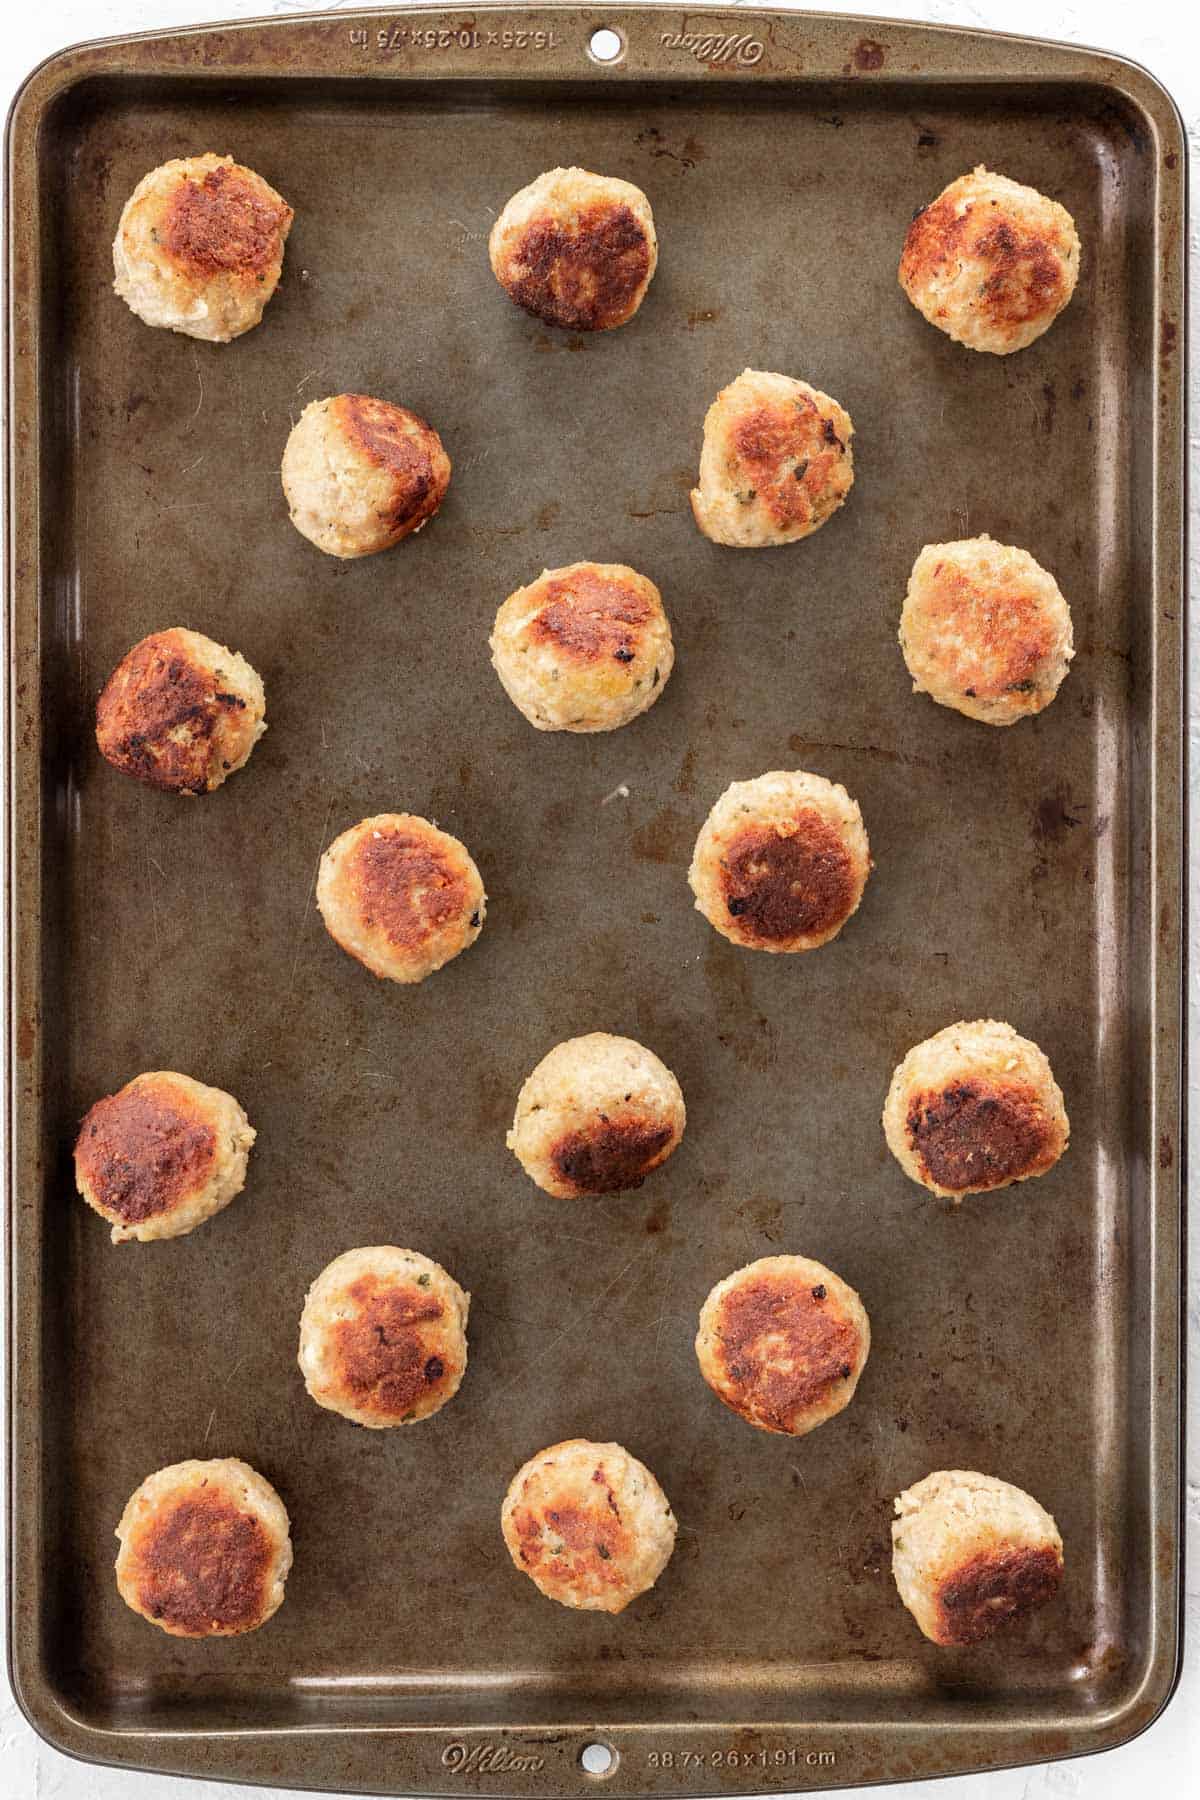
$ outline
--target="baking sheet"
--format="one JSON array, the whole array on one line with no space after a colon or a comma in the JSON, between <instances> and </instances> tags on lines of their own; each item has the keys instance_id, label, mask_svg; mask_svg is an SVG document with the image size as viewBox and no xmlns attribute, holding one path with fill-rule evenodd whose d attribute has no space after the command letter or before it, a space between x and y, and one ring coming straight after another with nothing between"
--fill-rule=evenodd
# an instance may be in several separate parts
<instances>
[{"instance_id":1,"label":"baking sheet","mask_svg":"<svg viewBox=\"0 0 1200 1800\"><path fill-rule=\"evenodd\" d=\"M614 1748L613 1793L784 1791L1049 1758L1119 1742L1149 1721L1172 1687L1178 1646L1181 440L1183 137L1171 103L1148 75L1110 58L1012 39L843 18L562 8L308 18L128 40L66 53L31 78L10 121L10 654L13 677L12 1552L15 1687L38 1728L68 1751L136 1766L367 1791L576 1794L586 1741ZM862 805L877 867L859 915L820 955L779 960L737 952L694 914L684 875L695 831L727 782L782 765L842 780ZM126 192L158 160L211 146L259 168L297 209L283 284L258 331L226 348L147 331L111 296L110 239ZM242 1454L278 1486L292 1514L297 1558L284 1609L263 1633L200 1646L160 1637L119 1604L112 1525L149 1470L191 1454ZM892 1067L910 1044L956 1016L1004 1015L1046 1048L1069 1102L1072 1148L1050 1177L953 1212L907 1183L886 1153L877 1119ZM999 737L910 695L894 636L906 575L920 543L983 531L1032 549L1072 601L1079 655L1054 707ZM293 1359L304 1288L340 1249L376 1241L409 1243L440 1259L473 1293L470 1373L456 1404L420 1433L366 1435L311 1407ZM584 557L632 562L662 587L680 658L662 702L631 728L593 740L534 734L500 692L485 651L495 605L541 569ZM930 330L898 292L894 266L910 212L978 160L1062 197L1086 245L1080 291L1048 337L1011 360L971 356ZM925 1645L893 1593L887 1544L891 1496L934 1466L985 1467L1038 1494L1067 1541L1066 1592L1018 1638L966 1655ZM748 1432L703 1387L690 1348L698 1306L716 1277L777 1248L818 1255L857 1286L872 1316L874 1351L853 1407L805 1441ZM117 1251L73 1195L68 1151L90 1100L150 1066L181 1067L238 1094L259 1132L246 1194L215 1223L178 1243ZM681 1518L679 1549L657 1589L619 1619L560 1612L511 1570L496 1524L505 1484L532 1449L571 1434L620 1439L655 1469ZM805 375L853 414L857 481L848 505L810 544L751 558L702 540L687 510L708 400L746 364ZM536 1193L502 1145L518 1085L552 1042L595 1027L640 1037L678 1072L690 1109L684 1147L638 1194L567 1208ZM123 782L96 758L90 711L110 666L144 632L181 622L233 644L265 675L270 729L247 772L195 807ZM355 818L395 806L426 813L465 839L489 886L480 945L414 992L374 983L326 938L310 896L318 851ZM661 267L634 325L593 339L552 332L508 305L486 266L491 210L542 168L569 161L627 176L647 189L661 239ZM456 464L449 500L428 530L390 555L335 565L290 530L277 478L283 439L307 399L345 388L383 394L432 417ZM623 33L622 61L601 70L585 49L597 21Z\"/></svg>"}]
</instances>

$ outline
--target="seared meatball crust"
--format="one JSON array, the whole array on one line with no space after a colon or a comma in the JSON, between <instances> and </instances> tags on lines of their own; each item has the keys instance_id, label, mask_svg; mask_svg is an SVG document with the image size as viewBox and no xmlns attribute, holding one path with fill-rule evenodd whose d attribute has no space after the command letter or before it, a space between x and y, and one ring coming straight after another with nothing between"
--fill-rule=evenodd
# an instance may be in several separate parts
<instances>
[{"instance_id":1,"label":"seared meatball crust","mask_svg":"<svg viewBox=\"0 0 1200 1800\"><path fill-rule=\"evenodd\" d=\"M716 1283L702 1307L695 1351L705 1380L726 1406L762 1431L803 1436L845 1408L853 1397L870 1349L870 1322L858 1294L823 1264L796 1254L762 1258Z\"/></svg>"},{"instance_id":2,"label":"seared meatball crust","mask_svg":"<svg viewBox=\"0 0 1200 1800\"><path fill-rule=\"evenodd\" d=\"M860 904L871 865L869 845L860 810L843 786L802 771L773 771L752 780L733 783L714 805L697 839L688 878L698 908L719 933L738 946L773 953L799 953L817 948L835 938Z\"/></svg>"},{"instance_id":3,"label":"seared meatball crust","mask_svg":"<svg viewBox=\"0 0 1200 1800\"><path fill-rule=\"evenodd\" d=\"M902 613L899 640L915 691L927 693L934 701L982 722L1003 727L1040 712L1055 698L1074 654L1071 612L1053 576L1024 549L1003 545L984 535L974 539L924 546L914 564Z\"/></svg>"},{"instance_id":4,"label":"seared meatball crust","mask_svg":"<svg viewBox=\"0 0 1200 1800\"><path fill-rule=\"evenodd\" d=\"M837 401L803 381L779 374L747 369L717 395L705 418L698 487L691 492L691 504L697 527L714 542L733 547L767 547L800 541L820 528L844 502L854 481L851 417Z\"/></svg>"},{"instance_id":5,"label":"seared meatball crust","mask_svg":"<svg viewBox=\"0 0 1200 1800\"><path fill-rule=\"evenodd\" d=\"M243 657L202 634L182 628L171 628L143 638L118 664L97 700L96 741L103 756L118 770L162 791L193 797L213 790L244 765L265 729L265 696L261 678Z\"/></svg>"},{"instance_id":6,"label":"seared meatball crust","mask_svg":"<svg viewBox=\"0 0 1200 1800\"><path fill-rule=\"evenodd\" d=\"M227 342L256 326L279 281L287 236L293 219L292 209L262 177L227 157L208 153L190 158L174 159L149 172L138 184L123 210L113 247L114 290L145 323L211 342Z\"/></svg>"},{"instance_id":7,"label":"seared meatball crust","mask_svg":"<svg viewBox=\"0 0 1200 1800\"><path fill-rule=\"evenodd\" d=\"M672 1555L677 1527L668 1499L650 1470L618 1444L576 1439L553 1445L533 1456L516 1474L505 1497L501 1514L502 1533L513 1562L548 1597L570 1608L617 1613L654 1585Z\"/></svg>"},{"instance_id":8,"label":"seared meatball crust","mask_svg":"<svg viewBox=\"0 0 1200 1800\"><path fill-rule=\"evenodd\" d=\"M329 933L340 946L377 976L404 984L419 983L474 943L484 923L486 896L478 868L461 842L426 819L408 813L371 816L340 835L321 856L316 887L316 901Z\"/></svg>"},{"instance_id":9,"label":"seared meatball crust","mask_svg":"<svg viewBox=\"0 0 1200 1800\"><path fill-rule=\"evenodd\" d=\"M239 1103L230 1094L173 1071L153 1071L137 1076L118 1092L95 1103L82 1121L74 1152L76 1182L81 1198L112 1226L111 1242L163 1239L186 1234L228 1205L244 1188L249 1151L257 1136Z\"/></svg>"},{"instance_id":10,"label":"seared meatball crust","mask_svg":"<svg viewBox=\"0 0 1200 1800\"><path fill-rule=\"evenodd\" d=\"M452 468L440 436L427 420L404 406L361 394L348 393L310 402L291 431L282 458L281 479L293 526L320 550L344 561L384 551L420 530L438 511L448 489Z\"/></svg>"},{"instance_id":11,"label":"seared meatball crust","mask_svg":"<svg viewBox=\"0 0 1200 1800\"><path fill-rule=\"evenodd\" d=\"M594 1032L559 1044L538 1064L522 1086L507 1144L532 1180L554 1198L581 1198L637 1188L678 1147L687 1121L684 1100L677 1078L655 1054L632 1039Z\"/></svg>"},{"instance_id":12,"label":"seared meatball crust","mask_svg":"<svg viewBox=\"0 0 1200 1800\"><path fill-rule=\"evenodd\" d=\"M421 1253L389 1245L353 1249L334 1259L312 1283L301 1315L299 1361L309 1394L318 1404L368 1428L378 1429L418 1422L438 1412L459 1390L467 1363L466 1327L470 1297L440 1265Z\"/></svg>"},{"instance_id":13,"label":"seared meatball crust","mask_svg":"<svg viewBox=\"0 0 1200 1800\"><path fill-rule=\"evenodd\" d=\"M493 665L508 696L537 730L587 733L617 729L647 710L659 698L673 667L674 649L669 625L656 584L625 565L583 562L544 572L536 581L510 595L499 609L490 643Z\"/></svg>"},{"instance_id":14,"label":"seared meatball crust","mask_svg":"<svg viewBox=\"0 0 1200 1800\"><path fill-rule=\"evenodd\" d=\"M886 1141L907 1175L937 1195L957 1200L968 1194L988 1192L1046 1173L1059 1159L1068 1145L1069 1124L1061 1091L1042 1050L1003 1021L979 1020L953 1024L911 1049L894 1072L883 1115Z\"/></svg>"},{"instance_id":15,"label":"seared meatball crust","mask_svg":"<svg viewBox=\"0 0 1200 1800\"><path fill-rule=\"evenodd\" d=\"M172 1636L195 1638L238 1635L261 1627L280 1607L292 1558L288 1515L276 1491L261 1475L237 1458L186 1461L164 1468L147 1478L129 1499L116 1530L120 1548L116 1564L117 1589L131 1609Z\"/></svg>"},{"instance_id":16,"label":"seared meatball crust","mask_svg":"<svg viewBox=\"0 0 1200 1800\"><path fill-rule=\"evenodd\" d=\"M897 1516L892 1525L894 1579L901 1598L924 1635L938 1646L971 1647L1020 1625L1058 1594L1064 1575L1063 1541L1053 1518L1032 1496L1008 1482L973 1471L933 1471L894 1501Z\"/></svg>"},{"instance_id":17,"label":"seared meatball crust","mask_svg":"<svg viewBox=\"0 0 1200 1800\"><path fill-rule=\"evenodd\" d=\"M650 204L643 192L632 183L573 167L550 170L511 197L496 220L489 238L489 258L498 281L517 305L546 324L578 332L611 330L628 322L638 310L657 265L657 242Z\"/></svg>"},{"instance_id":18,"label":"seared meatball crust","mask_svg":"<svg viewBox=\"0 0 1200 1800\"><path fill-rule=\"evenodd\" d=\"M966 348L1004 356L1028 346L1047 330L1074 294L1079 272L1080 245L1073 219L1063 206L1032 189L979 166L947 187L932 203L918 212L909 228L899 267L899 284L925 318Z\"/></svg>"}]
</instances>

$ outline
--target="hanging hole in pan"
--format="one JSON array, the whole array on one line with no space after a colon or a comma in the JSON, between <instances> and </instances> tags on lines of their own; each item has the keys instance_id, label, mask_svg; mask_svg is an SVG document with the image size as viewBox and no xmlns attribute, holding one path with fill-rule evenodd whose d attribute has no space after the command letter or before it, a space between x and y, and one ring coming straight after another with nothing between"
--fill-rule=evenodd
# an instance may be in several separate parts
<instances>
[{"instance_id":1,"label":"hanging hole in pan","mask_svg":"<svg viewBox=\"0 0 1200 1800\"><path fill-rule=\"evenodd\" d=\"M581 1767L586 1774L596 1778L603 1778L611 1775L617 1767L618 1757L616 1752L611 1746L599 1741L593 1741L584 1745L580 1751L578 1760Z\"/></svg>"},{"instance_id":2,"label":"hanging hole in pan","mask_svg":"<svg viewBox=\"0 0 1200 1800\"><path fill-rule=\"evenodd\" d=\"M615 64L624 54L625 42L623 35L615 29L602 27L592 33L587 46L589 56L596 62L607 65Z\"/></svg>"}]
</instances>

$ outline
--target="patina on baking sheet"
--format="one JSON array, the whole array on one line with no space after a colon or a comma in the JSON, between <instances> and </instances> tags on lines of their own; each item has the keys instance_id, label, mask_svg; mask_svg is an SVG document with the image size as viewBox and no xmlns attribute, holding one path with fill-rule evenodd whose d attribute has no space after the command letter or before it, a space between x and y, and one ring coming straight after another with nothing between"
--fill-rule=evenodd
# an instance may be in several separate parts
<instances>
[{"instance_id":1,"label":"patina on baking sheet","mask_svg":"<svg viewBox=\"0 0 1200 1800\"><path fill-rule=\"evenodd\" d=\"M590 1737L614 1748L613 1794L819 1787L1047 1758L1119 1742L1149 1720L1171 1689L1178 1648L1181 440L1184 139L1169 99L1141 70L1075 49L881 22L777 14L481 8L470 12L309 17L130 40L64 53L30 78L9 125L13 720L12 1657L17 1690L39 1729L70 1752L128 1765L351 1790L576 1794ZM109 244L125 194L166 156L227 148L275 182L297 210L283 285L259 330L224 349L145 329L112 295ZM810 957L759 958L724 943L693 911L684 873L699 822L728 781L782 765L842 780L862 804L878 869L840 940ZM278 1485L294 1517L296 1560L283 1610L261 1634L201 1646L166 1639L119 1604L112 1526L140 1478L177 1457L239 1453ZM1073 1145L1050 1177L954 1211L908 1184L885 1152L878 1116L892 1066L913 1041L959 1016L1003 1015L1046 1047L1068 1098ZM910 695L894 636L907 571L922 542L983 531L1030 547L1074 606L1078 655L1058 701L1038 720L998 734ZM293 1359L304 1289L335 1252L373 1241L419 1246L473 1290L471 1370L452 1408L411 1434L362 1433L308 1403ZM594 739L535 734L503 697L485 643L497 602L541 569L582 557L630 561L662 586L680 657L664 699L632 728ZM901 297L894 266L911 211L981 160L1063 198L1086 245L1079 293L1046 339L1011 360L968 354L932 330ZM893 1594L887 1553L891 1496L944 1464L1000 1472L1052 1507L1068 1547L1066 1592L1018 1638L966 1655L926 1645ZM712 1280L753 1256L791 1247L826 1260L862 1291L875 1347L853 1407L802 1442L755 1434L716 1404L694 1366L694 1318ZM178 1066L237 1093L259 1132L245 1196L180 1242L116 1250L73 1194L68 1151L84 1108L143 1068ZM621 1439L656 1470L682 1521L678 1552L656 1590L617 1620L555 1609L510 1567L496 1523L506 1481L532 1449L572 1433ZM805 375L854 415L857 485L840 515L804 546L748 556L707 544L687 510L707 403L746 364ZM684 1147L640 1192L586 1206L549 1203L528 1184L502 1142L520 1080L556 1039L596 1027L634 1034L678 1071L690 1109ZM433 815L470 845L491 895L481 943L417 991L375 983L326 938L310 898L318 850L355 818L394 805ZM183 804L120 779L96 758L91 707L110 666L144 632L180 622L239 647L266 677L270 729L248 769L211 798ZM277 471L289 424L309 399L345 388L399 399L434 419L456 464L448 504L416 541L358 564L324 560L288 526ZM547 330L508 304L486 267L492 212L542 168L571 161L632 178L652 197L663 253L635 323L591 339ZM586 52L596 22L623 33L622 59L601 69Z\"/></svg>"}]
</instances>

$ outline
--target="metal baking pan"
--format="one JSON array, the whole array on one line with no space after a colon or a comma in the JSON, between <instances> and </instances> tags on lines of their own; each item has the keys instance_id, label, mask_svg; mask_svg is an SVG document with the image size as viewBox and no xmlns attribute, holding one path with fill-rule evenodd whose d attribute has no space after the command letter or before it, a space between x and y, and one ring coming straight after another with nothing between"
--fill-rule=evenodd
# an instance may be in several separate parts
<instances>
[{"instance_id":1,"label":"metal baking pan","mask_svg":"<svg viewBox=\"0 0 1200 1800\"><path fill-rule=\"evenodd\" d=\"M459 12L332 14L133 38L63 52L29 77L9 121L11 852L11 1659L17 1694L40 1732L69 1753L127 1766L356 1791L573 1795L796 1790L1040 1761L1116 1745L1147 1725L1170 1695L1179 1657L1184 212L1185 140L1169 96L1138 67L1078 49L939 28L784 13L481 7ZM173 153L230 149L277 184L297 210L283 285L258 331L218 349L143 328L111 294L110 243L121 203L141 173ZM783 765L843 780L863 806L877 867L862 909L836 944L805 958L754 957L725 943L692 910L685 865L703 814L729 781ZM121 1606L112 1579L115 1519L143 1475L182 1456L239 1453L277 1484L293 1516L296 1561L282 1613L260 1634L198 1645L163 1637ZM981 531L1027 546L1057 574L1074 610L1078 655L1058 702L1036 720L997 734L911 695L894 639L907 571L921 543ZM1045 1046L1069 1100L1072 1148L1046 1179L952 1210L908 1183L885 1152L878 1116L892 1066L911 1043L954 1018L1005 1016ZM411 1434L362 1433L308 1403L294 1361L298 1309L311 1276L351 1243L418 1245L474 1292L469 1379L448 1412ZM632 727L594 739L530 731L490 672L485 637L497 602L541 569L587 556L633 563L662 586L680 658L664 700ZM894 268L912 210L979 161L1061 196L1086 245L1078 295L1044 340L1008 360L963 352L904 302ZM892 1591L887 1540L892 1495L940 1465L1000 1472L1051 1507L1068 1546L1066 1593L1021 1635L968 1655L925 1644ZM691 1351L697 1308L713 1280L751 1257L789 1246L827 1261L862 1291L875 1345L854 1406L800 1442L749 1431L707 1393ZM238 1094L259 1132L247 1193L218 1221L174 1244L118 1250L73 1195L68 1151L87 1104L145 1067L181 1067ZM531 1450L573 1433L624 1441L656 1470L682 1520L678 1553L655 1591L618 1619L556 1609L511 1569L497 1527L501 1493ZM805 546L749 557L702 540L687 511L707 402L745 364L810 376L853 413L858 483L839 517ZM681 1076L691 1121L681 1152L637 1194L569 1208L535 1192L503 1146L518 1083L553 1041L598 1026L646 1040ZM417 991L374 982L326 938L310 899L318 850L347 823L397 805L437 817L471 846L492 897L481 944ZM182 622L240 648L266 676L271 729L246 773L194 805L141 790L97 761L91 708L110 666L144 632ZM358 564L324 560L288 526L277 470L290 420L310 397L347 388L401 399L437 422L456 464L447 506L418 540ZM662 265L635 323L597 338L548 331L507 303L486 265L493 210L542 168L572 161L633 178L653 199ZM615 65L588 56L598 22L622 35ZM604 1780L579 1764L591 1739L615 1753Z\"/></svg>"}]
</instances>

